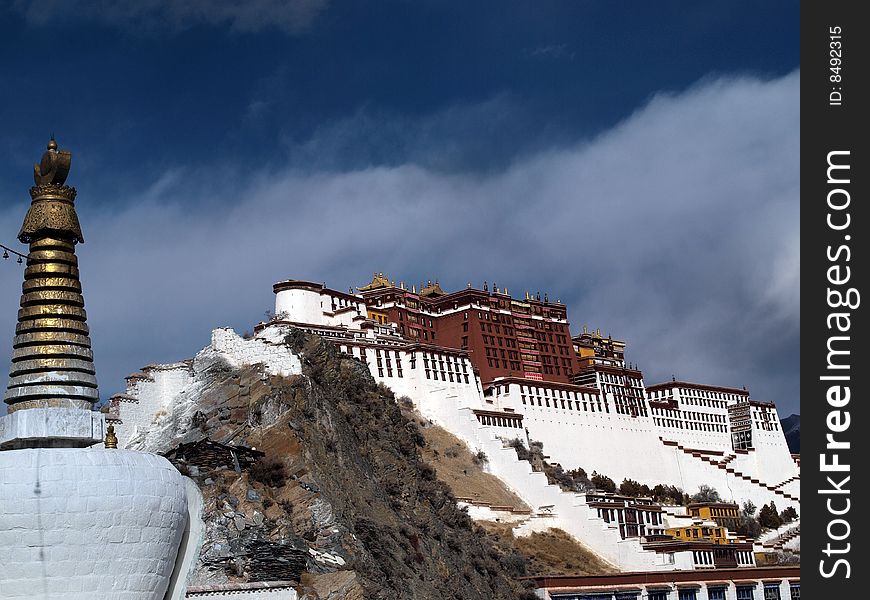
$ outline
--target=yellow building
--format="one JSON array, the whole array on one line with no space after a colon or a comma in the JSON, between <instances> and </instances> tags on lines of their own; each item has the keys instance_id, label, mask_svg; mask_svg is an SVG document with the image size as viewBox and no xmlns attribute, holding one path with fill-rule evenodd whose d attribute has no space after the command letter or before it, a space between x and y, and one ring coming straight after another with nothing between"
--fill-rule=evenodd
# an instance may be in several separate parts
<instances>
[{"instance_id":1,"label":"yellow building","mask_svg":"<svg viewBox=\"0 0 870 600\"><path fill-rule=\"evenodd\" d=\"M372 310L368 310L367 315L369 319L375 321L380 324L383 325L387 324L389 321L388 315L385 313Z\"/></svg>"},{"instance_id":2,"label":"yellow building","mask_svg":"<svg viewBox=\"0 0 870 600\"><path fill-rule=\"evenodd\" d=\"M687 506L689 516L709 521L712 521L735 532L740 523L740 511L737 504L729 503L718 503L708 502L706 503L694 503Z\"/></svg>"},{"instance_id":3,"label":"yellow building","mask_svg":"<svg viewBox=\"0 0 870 600\"><path fill-rule=\"evenodd\" d=\"M681 527L669 528L665 530L666 534L671 536L678 540L689 541L703 541L712 542L716 544L730 544L735 542L735 540L727 536L727 528L708 522L703 522Z\"/></svg>"}]
</instances>

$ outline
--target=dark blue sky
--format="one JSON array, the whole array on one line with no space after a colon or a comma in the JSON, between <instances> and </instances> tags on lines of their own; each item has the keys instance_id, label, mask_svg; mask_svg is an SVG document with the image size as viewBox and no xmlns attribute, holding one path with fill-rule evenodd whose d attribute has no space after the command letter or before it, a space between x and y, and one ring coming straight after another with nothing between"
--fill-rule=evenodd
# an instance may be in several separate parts
<instances>
[{"instance_id":1,"label":"dark blue sky","mask_svg":"<svg viewBox=\"0 0 870 600\"><path fill-rule=\"evenodd\" d=\"M798 106L795 81L798 64L798 2L441 2L422 0L363 2L254 0L240 7L227 0L187 2L108 0L99 3L0 1L0 242L12 244L26 204L32 169L50 133L75 153L70 183L78 188L87 241L123 243L124 237L94 232L95 223L135 228L138 246L110 250L135 256L141 277L153 277L147 287L114 271L94 271L85 286L93 322L98 305L113 317L92 323L104 397L122 387L122 376L145 363L181 359L205 345L209 328L227 323L243 329L269 308L269 282L293 276L315 277L339 288L362 284L370 270L390 268L395 279L424 279L433 274L455 286L498 274L506 285L547 288L575 304L569 316L576 325L590 320L635 343L631 358L648 371L648 384L671 374L729 385L745 385L797 413L799 328L791 319L786 335L736 334L713 321L750 319L745 328L772 321L768 296L782 294L742 282L739 256L728 256L734 271L689 260L703 254L678 235L666 235L651 246L593 247L559 263L562 248L579 248L597 219L629 238L648 239L631 203L661 205L656 214L670 216L672 190L647 182L657 147L679 148L676 157L708 154L711 172L723 178L709 212L688 216L703 224L714 213L724 236L747 235L745 247L773 237L770 253L789 245L797 230L774 235L756 226L763 218L778 223L784 213L736 214L724 209L730 195L752 190L760 198L791 197L797 185L796 160L767 165L756 174L746 156L779 152ZM566 150L604 161L624 131L650 143L644 152L615 162L606 179L644 182L620 204L598 196L592 182L576 181L578 196L565 206L541 193L541 213L566 215L577 209L572 235L552 242L528 239L536 254L529 267L507 245L499 258L497 236L472 228L448 250L419 232L434 223L398 209L385 198L447 194L507 227L555 176L540 165ZM706 356L680 370L681 352L665 327L645 329L635 323L681 321L705 300L707 267L727 273L741 291L726 313L710 309L694 340L718 338L715 352L695 347L686 356ZM370 234L387 213L394 218L380 231L398 241L385 250L358 231L346 231L334 254L294 246L274 233L232 242L223 226L254 231L263 220L286 219L288 240L296 223L336 235L334 224L355 221ZM616 279L629 278L628 263L643 265L645 303L625 304L626 290L606 292ZM16 304L20 275L11 267L0 269L5 311ZM729 129L727 111L735 111L734 128L747 127L742 144L705 147ZM243 210L243 203L286 193L279 214ZM164 324L172 332L131 336L126 316ZM237 279L252 287L250 300L221 301ZM214 291L184 283L205 262ZM702 139L673 143L668 132L705 131ZM738 159L742 180L733 179L719 150ZM468 236L484 239L492 255L483 259L475 245L461 246ZM368 195L345 182L368 173L385 177L364 181ZM238 264L220 248L246 242ZM763 127L781 113L788 116L768 133ZM161 228L148 221L161 210L167 211ZM185 257L196 239L199 264ZM0 317L11 342L14 321ZM528 189L522 200L506 198L518 189ZM695 124L679 116L697 110ZM102 251L86 243L82 256ZM691 281L691 293L672 282ZM602 201L615 212L597 214ZM723 357L750 354L733 364ZM349 213L368 213L370 224ZM437 225L457 228L457 218ZM99 268L123 268L110 260ZM146 218L135 211L154 206ZM622 314L597 308L624 307Z\"/></svg>"},{"instance_id":2,"label":"dark blue sky","mask_svg":"<svg viewBox=\"0 0 870 600\"><path fill-rule=\"evenodd\" d=\"M442 168L489 169L535 148L594 134L628 115L657 91L681 89L710 75L742 73L770 76L786 74L798 66L798 2L649 2L455 2L403 1L331 2L297 34L270 26L266 16L257 32L233 32L229 21L212 25L193 19L181 24L166 24L156 16L120 22L60 10L48 23L32 24L10 8L0 19L0 76L4 90L0 111L5 139L0 177L11 182L32 159L34 141L53 131L78 143L78 174L121 196L132 167L140 178L178 164L210 166L223 160L240 167L287 163L287 145L305 142L325 123L363 112L414 119L452 106L505 97L520 110L510 122L468 124L474 150ZM404 162L407 158L387 140L357 141L334 157L339 167Z\"/></svg>"}]
</instances>

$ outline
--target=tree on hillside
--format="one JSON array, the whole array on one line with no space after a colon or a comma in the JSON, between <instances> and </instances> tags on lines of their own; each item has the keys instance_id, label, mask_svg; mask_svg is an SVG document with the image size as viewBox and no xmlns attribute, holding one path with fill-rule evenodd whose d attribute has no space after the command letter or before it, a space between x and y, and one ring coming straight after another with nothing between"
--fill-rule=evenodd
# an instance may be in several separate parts
<instances>
[{"instance_id":1,"label":"tree on hillside","mask_svg":"<svg viewBox=\"0 0 870 600\"><path fill-rule=\"evenodd\" d=\"M749 538L755 539L761 534L761 526L758 521L754 516L757 507L750 501L746 501L743 505L740 517L740 523L736 530L736 534Z\"/></svg>"},{"instance_id":2,"label":"tree on hillside","mask_svg":"<svg viewBox=\"0 0 870 600\"><path fill-rule=\"evenodd\" d=\"M779 515L774 502L772 500L769 505L765 505L759 510L758 521L762 528L775 529L781 526L783 522Z\"/></svg>"},{"instance_id":3,"label":"tree on hillside","mask_svg":"<svg viewBox=\"0 0 870 600\"><path fill-rule=\"evenodd\" d=\"M524 442L518 438L515 438L508 443L508 446L514 448L517 454L518 460L530 460L530 452L525 446Z\"/></svg>"},{"instance_id":4,"label":"tree on hillside","mask_svg":"<svg viewBox=\"0 0 870 600\"><path fill-rule=\"evenodd\" d=\"M592 486L583 468L579 468L565 472L559 464L552 464L544 460L543 442L531 441L527 450L523 441L518 438L507 442L508 446L515 449L518 459L528 461L531 465L533 470L537 472L544 471L549 484L558 484L564 491L583 492Z\"/></svg>"},{"instance_id":5,"label":"tree on hillside","mask_svg":"<svg viewBox=\"0 0 870 600\"><path fill-rule=\"evenodd\" d=\"M789 506L780 513L780 517L783 523L788 523L798 518L798 513L793 507Z\"/></svg>"},{"instance_id":6,"label":"tree on hillside","mask_svg":"<svg viewBox=\"0 0 870 600\"><path fill-rule=\"evenodd\" d=\"M593 486L599 490L614 493L616 492L616 485L613 480L605 475L599 474L594 471L590 480Z\"/></svg>"},{"instance_id":7,"label":"tree on hillside","mask_svg":"<svg viewBox=\"0 0 870 600\"><path fill-rule=\"evenodd\" d=\"M586 472L581 466L576 469L570 470L566 472L566 475L572 479L575 483L576 491L584 491L590 489L592 486L591 482Z\"/></svg>"},{"instance_id":8,"label":"tree on hillside","mask_svg":"<svg viewBox=\"0 0 870 600\"><path fill-rule=\"evenodd\" d=\"M685 497L683 490L673 485L667 485L657 484L651 491L653 499L657 502L664 504L675 505L683 504Z\"/></svg>"},{"instance_id":9,"label":"tree on hillside","mask_svg":"<svg viewBox=\"0 0 870 600\"><path fill-rule=\"evenodd\" d=\"M619 489L620 494L632 497L652 497L652 490L645 484L641 484L638 482L631 479L624 479L622 483L620 484Z\"/></svg>"},{"instance_id":10,"label":"tree on hillside","mask_svg":"<svg viewBox=\"0 0 870 600\"><path fill-rule=\"evenodd\" d=\"M699 487L699 491L691 497L691 501L705 503L721 502L721 498L717 490L711 486L703 484Z\"/></svg>"}]
</instances>

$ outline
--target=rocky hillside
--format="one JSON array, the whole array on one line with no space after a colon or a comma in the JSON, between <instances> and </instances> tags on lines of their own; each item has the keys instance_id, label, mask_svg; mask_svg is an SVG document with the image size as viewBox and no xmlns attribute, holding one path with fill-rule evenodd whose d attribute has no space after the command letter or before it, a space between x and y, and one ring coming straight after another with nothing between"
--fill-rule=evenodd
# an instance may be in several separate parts
<instances>
[{"instance_id":1,"label":"rocky hillside","mask_svg":"<svg viewBox=\"0 0 870 600\"><path fill-rule=\"evenodd\" d=\"M202 381L195 396L179 403L162 419L159 430L134 442L139 448L162 452L198 483L205 499L206 532L194 583L201 584L229 581L297 580L302 598L430 599L435 598L480 599L535 598L515 577L526 574L526 560L511 547L474 525L420 454L425 442L416 423L404 416L390 390L374 383L365 367L315 337L293 331L287 340L303 360L303 375L284 378L265 375L255 368L233 369L216 359L197 378Z\"/></svg>"}]
</instances>

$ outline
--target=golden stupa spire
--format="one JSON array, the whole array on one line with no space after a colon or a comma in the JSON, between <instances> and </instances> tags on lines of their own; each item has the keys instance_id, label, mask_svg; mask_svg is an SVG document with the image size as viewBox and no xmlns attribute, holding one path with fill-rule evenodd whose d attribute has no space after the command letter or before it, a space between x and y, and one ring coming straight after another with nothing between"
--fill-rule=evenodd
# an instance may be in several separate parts
<instances>
[{"instance_id":1,"label":"golden stupa spire","mask_svg":"<svg viewBox=\"0 0 870 600\"><path fill-rule=\"evenodd\" d=\"M9 406L9 412L32 408L74 408L91 409L99 397L74 245L84 240L74 205L77 190L64 184L71 164L71 152L59 149L52 138L39 164L34 167L35 186L30 189L32 202L18 236L19 241L30 245L13 347L12 364L4 400Z\"/></svg>"}]
</instances>

